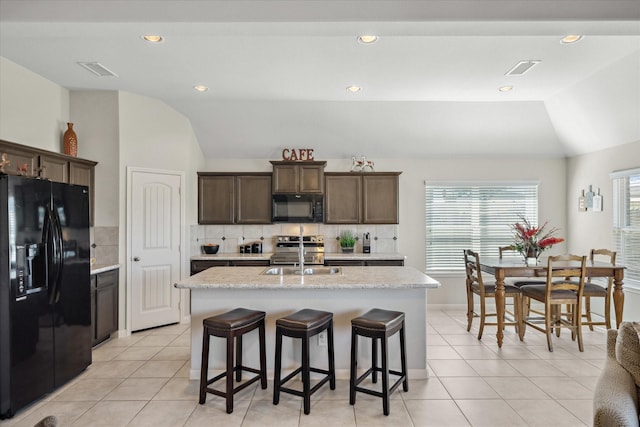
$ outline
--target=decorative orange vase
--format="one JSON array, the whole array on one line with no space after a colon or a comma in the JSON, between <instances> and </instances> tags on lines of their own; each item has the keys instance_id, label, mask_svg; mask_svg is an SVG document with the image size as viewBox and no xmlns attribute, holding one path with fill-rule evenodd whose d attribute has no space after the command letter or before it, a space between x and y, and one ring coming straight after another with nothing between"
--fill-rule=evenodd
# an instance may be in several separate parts
<instances>
[{"instance_id":1,"label":"decorative orange vase","mask_svg":"<svg viewBox=\"0 0 640 427\"><path fill-rule=\"evenodd\" d=\"M77 140L77 136L73 128L73 123L67 123L68 128L65 132L63 136L63 142L64 154L72 156L77 158L77 147L78 143Z\"/></svg>"}]
</instances>

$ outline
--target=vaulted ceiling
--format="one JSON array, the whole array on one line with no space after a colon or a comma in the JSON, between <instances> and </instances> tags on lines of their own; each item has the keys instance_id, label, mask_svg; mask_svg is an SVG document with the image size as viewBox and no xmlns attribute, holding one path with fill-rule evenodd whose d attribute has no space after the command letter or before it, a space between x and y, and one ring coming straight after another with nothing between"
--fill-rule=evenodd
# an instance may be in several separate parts
<instances>
[{"instance_id":1,"label":"vaulted ceiling","mask_svg":"<svg viewBox=\"0 0 640 427\"><path fill-rule=\"evenodd\" d=\"M371 158L420 158L474 156L512 156L561 157L591 152L640 140L640 0L486 0L342 1L288 0L254 1L232 0L211 1L189 0L0 0L0 55L70 90L121 90L160 99L189 118L207 158L277 158L284 147L311 147L320 158L343 158L363 154ZM77 62L98 62L118 76L98 77L80 66ZM522 76L504 75L522 60L541 61ZM584 35L577 44L560 44L560 39L569 33ZM357 42L358 35L377 34L378 42L368 45ZM142 40L144 34L160 34L165 41L154 45ZM362 88L355 94L345 89L353 84ZM195 84L209 87L207 92L194 91ZM498 87L510 85L514 90L500 93Z\"/></svg>"}]
</instances>

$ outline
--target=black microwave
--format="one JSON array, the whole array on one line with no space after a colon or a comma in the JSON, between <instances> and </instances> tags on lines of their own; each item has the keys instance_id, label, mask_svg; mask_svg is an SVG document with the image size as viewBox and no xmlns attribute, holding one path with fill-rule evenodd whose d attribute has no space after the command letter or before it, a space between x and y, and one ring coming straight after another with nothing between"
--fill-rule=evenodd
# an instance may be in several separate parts
<instances>
[{"instance_id":1,"label":"black microwave","mask_svg":"<svg viewBox=\"0 0 640 427\"><path fill-rule=\"evenodd\" d=\"M306 223L322 223L324 216L324 200L323 195L299 194L276 194L272 196L272 222L279 222Z\"/></svg>"}]
</instances>

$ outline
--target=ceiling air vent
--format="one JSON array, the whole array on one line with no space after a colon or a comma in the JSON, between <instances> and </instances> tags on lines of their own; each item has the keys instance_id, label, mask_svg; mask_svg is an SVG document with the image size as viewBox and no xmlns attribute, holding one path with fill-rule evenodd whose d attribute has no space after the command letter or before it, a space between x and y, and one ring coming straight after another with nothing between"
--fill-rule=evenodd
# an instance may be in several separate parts
<instances>
[{"instance_id":1,"label":"ceiling air vent","mask_svg":"<svg viewBox=\"0 0 640 427\"><path fill-rule=\"evenodd\" d=\"M524 60L526 61L521 61L504 74L510 76L521 76L523 75L536 65L542 61L539 60Z\"/></svg>"},{"instance_id":2,"label":"ceiling air vent","mask_svg":"<svg viewBox=\"0 0 640 427\"><path fill-rule=\"evenodd\" d=\"M79 65L96 75L100 77L117 77L119 76L101 64L97 62L78 62Z\"/></svg>"}]
</instances>

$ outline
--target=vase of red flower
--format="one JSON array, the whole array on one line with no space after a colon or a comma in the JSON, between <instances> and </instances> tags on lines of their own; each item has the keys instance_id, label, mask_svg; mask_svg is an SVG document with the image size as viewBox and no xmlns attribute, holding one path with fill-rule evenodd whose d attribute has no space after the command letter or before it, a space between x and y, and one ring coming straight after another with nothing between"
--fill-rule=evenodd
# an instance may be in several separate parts
<instances>
[{"instance_id":1,"label":"vase of red flower","mask_svg":"<svg viewBox=\"0 0 640 427\"><path fill-rule=\"evenodd\" d=\"M554 245L563 242L565 239L554 236L559 229L557 228L548 228L548 222L545 222L542 226L538 227L533 226L525 217L520 215L521 222L517 222L512 226L514 237L514 246L523 256L527 265L533 265L537 264L537 259L543 251L550 248Z\"/></svg>"}]
</instances>

